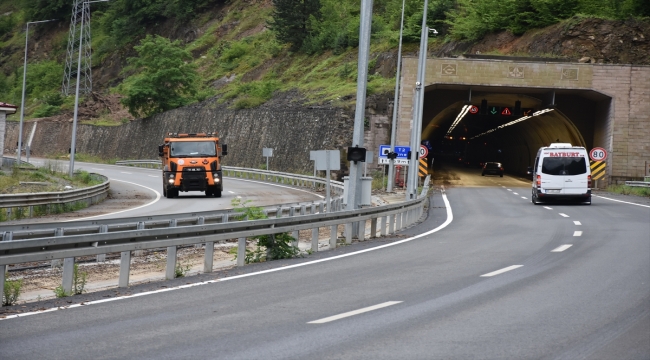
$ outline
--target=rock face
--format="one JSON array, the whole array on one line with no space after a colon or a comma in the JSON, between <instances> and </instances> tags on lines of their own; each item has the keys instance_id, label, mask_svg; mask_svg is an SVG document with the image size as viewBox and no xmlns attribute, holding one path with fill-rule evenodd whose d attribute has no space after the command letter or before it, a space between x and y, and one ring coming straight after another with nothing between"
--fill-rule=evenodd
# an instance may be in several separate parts
<instances>
[{"instance_id":1,"label":"rock face","mask_svg":"<svg viewBox=\"0 0 650 360\"><path fill-rule=\"evenodd\" d=\"M262 154L262 148L274 148L273 157L269 159L269 168L274 170L309 173L313 166L309 158L309 150L334 149L344 149L351 144L354 118L344 113L342 109L327 107L307 107L276 100L255 109L236 110L228 109L227 105L209 101L159 114L147 119L132 121L120 126L108 127L104 126L78 125L76 141L77 152L108 158L131 159L158 159L157 148L167 132L198 132L217 131L223 143L228 144L228 154L224 161L224 165L258 168L266 162ZM36 128L31 149L32 156L67 155L71 142L72 123L66 122L41 121ZM7 144L15 143L18 131L18 123L9 123L7 131ZM27 122L24 128L24 137L29 138L34 122Z\"/></svg>"}]
</instances>

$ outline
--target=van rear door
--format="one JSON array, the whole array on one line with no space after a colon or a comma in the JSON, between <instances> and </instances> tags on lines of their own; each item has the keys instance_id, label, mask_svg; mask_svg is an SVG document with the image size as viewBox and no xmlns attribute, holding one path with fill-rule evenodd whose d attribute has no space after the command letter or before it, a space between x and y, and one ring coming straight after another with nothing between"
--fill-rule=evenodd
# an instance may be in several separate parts
<instances>
[{"instance_id":1,"label":"van rear door","mask_svg":"<svg viewBox=\"0 0 650 360\"><path fill-rule=\"evenodd\" d=\"M561 194L564 187L564 178L563 171L564 163L561 157L542 157L541 182L541 192L549 194Z\"/></svg>"},{"instance_id":2,"label":"van rear door","mask_svg":"<svg viewBox=\"0 0 650 360\"><path fill-rule=\"evenodd\" d=\"M542 192L550 194L563 194L567 195L576 194L585 194L588 189L588 170L586 160L584 156L559 156L557 157L545 157L542 161Z\"/></svg>"}]
</instances>

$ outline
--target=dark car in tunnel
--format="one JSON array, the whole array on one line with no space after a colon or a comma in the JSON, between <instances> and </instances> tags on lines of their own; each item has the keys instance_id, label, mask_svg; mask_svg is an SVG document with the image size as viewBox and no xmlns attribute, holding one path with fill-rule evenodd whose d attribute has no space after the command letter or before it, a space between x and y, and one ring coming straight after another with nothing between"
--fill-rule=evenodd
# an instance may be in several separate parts
<instances>
[{"instance_id":1,"label":"dark car in tunnel","mask_svg":"<svg viewBox=\"0 0 650 360\"><path fill-rule=\"evenodd\" d=\"M503 178L503 174L504 170L502 164L497 162L486 162L483 168L481 175L484 176L487 174L490 175L498 175Z\"/></svg>"}]
</instances>

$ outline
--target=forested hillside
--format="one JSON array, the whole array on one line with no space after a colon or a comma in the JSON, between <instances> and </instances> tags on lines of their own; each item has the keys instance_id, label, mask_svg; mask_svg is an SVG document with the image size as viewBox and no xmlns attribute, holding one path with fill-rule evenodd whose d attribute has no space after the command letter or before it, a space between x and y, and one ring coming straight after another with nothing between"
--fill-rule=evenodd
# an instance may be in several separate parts
<instances>
[{"instance_id":1,"label":"forested hillside","mask_svg":"<svg viewBox=\"0 0 650 360\"><path fill-rule=\"evenodd\" d=\"M356 85L360 0L111 0L91 4L94 94L85 95L80 115L82 120L101 125L116 124L212 98L236 108L258 107L280 92L298 93L303 103L346 107L353 103ZM456 56L468 51L486 54L569 58L595 62L649 64L648 43L650 36L650 0L429 0L428 25L437 29L440 35L430 38L430 54ZM4 0L0 5L0 100L19 105L21 97L26 22L55 19L60 21L30 25L26 100L27 118L46 117L69 120L74 98L61 96L61 90L73 0ZM374 0L368 95L393 92L402 5L402 0ZM406 53L414 54L418 48L424 1L406 0L403 39Z\"/></svg>"}]
</instances>

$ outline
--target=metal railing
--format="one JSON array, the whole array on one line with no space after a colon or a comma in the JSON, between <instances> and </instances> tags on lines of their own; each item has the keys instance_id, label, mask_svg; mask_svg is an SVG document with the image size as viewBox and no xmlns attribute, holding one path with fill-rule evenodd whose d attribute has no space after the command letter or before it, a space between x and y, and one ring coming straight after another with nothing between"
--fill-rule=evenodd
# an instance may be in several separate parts
<instances>
[{"instance_id":1,"label":"metal railing","mask_svg":"<svg viewBox=\"0 0 650 360\"><path fill-rule=\"evenodd\" d=\"M92 174L93 177L101 178L102 182L101 184L83 188L59 192L28 193L0 195L0 210L5 212L6 219L12 219L12 211L21 211L21 216L28 217L32 217L34 213L34 206L49 206L75 203L86 201L88 205L97 203L106 197L110 188L110 183L107 177L97 174ZM27 214L22 214L23 209L26 209Z\"/></svg>"},{"instance_id":2,"label":"metal railing","mask_svg":"<svg viewBox=\"0 0 650 360\"><path fill-rule=\"evenodd\" d=\"M274 218L250 221L238 221L236 213L191 214L190 218L178 219L179 214L149 217L150 221L126 222L122 219L82 222L78 222L75 228L37 229L32 224L13 231L5 231L0 246L0 284L4 285L6 265L30 262L63 259L62 285L65 291L71 291L75 257L96 255L101 256L107 253L121 252L121 261L118 287L128 287L132 251L167 248L166 278L171 279L175 277L177 246L205 244L204 272L212 272L214 242L238 239L237 266L244 266L246 237L291 232L297 240L299 230L312 230L311 251L318 251L318 228L330 227L330 249L335 248L338 240L337 229L339 225L345 225L345 243L351 243L354 236L363 241L365 237L366 222L370 221L370 237L391 234L417 221L423 213L428 191L429 176L421 193L418 199L401 203L348 211L325 212L322 201L318 206L312 202L309 215L306 204L300 205L299 212L295 211L299 207L289 207L289 217L284 217L285 210L279 205L275 212L268 211ZM307 176L284 174L286 178L317 180ZM29 234L37 238L15 239L14 233ZM252 169L236 169L242 173L257 173Z\"/></svg>"},{"instance_id":3,"label":"metal railing","mask_svg":"<svg viewBox=\"0 0 650 360\"><path fill-rule=\"evenodd\" d=\"M640 181L625 181L625 185L627 186L636 187L646 187L650 188L650 182Z\"/></svg>"}]
</instances>

